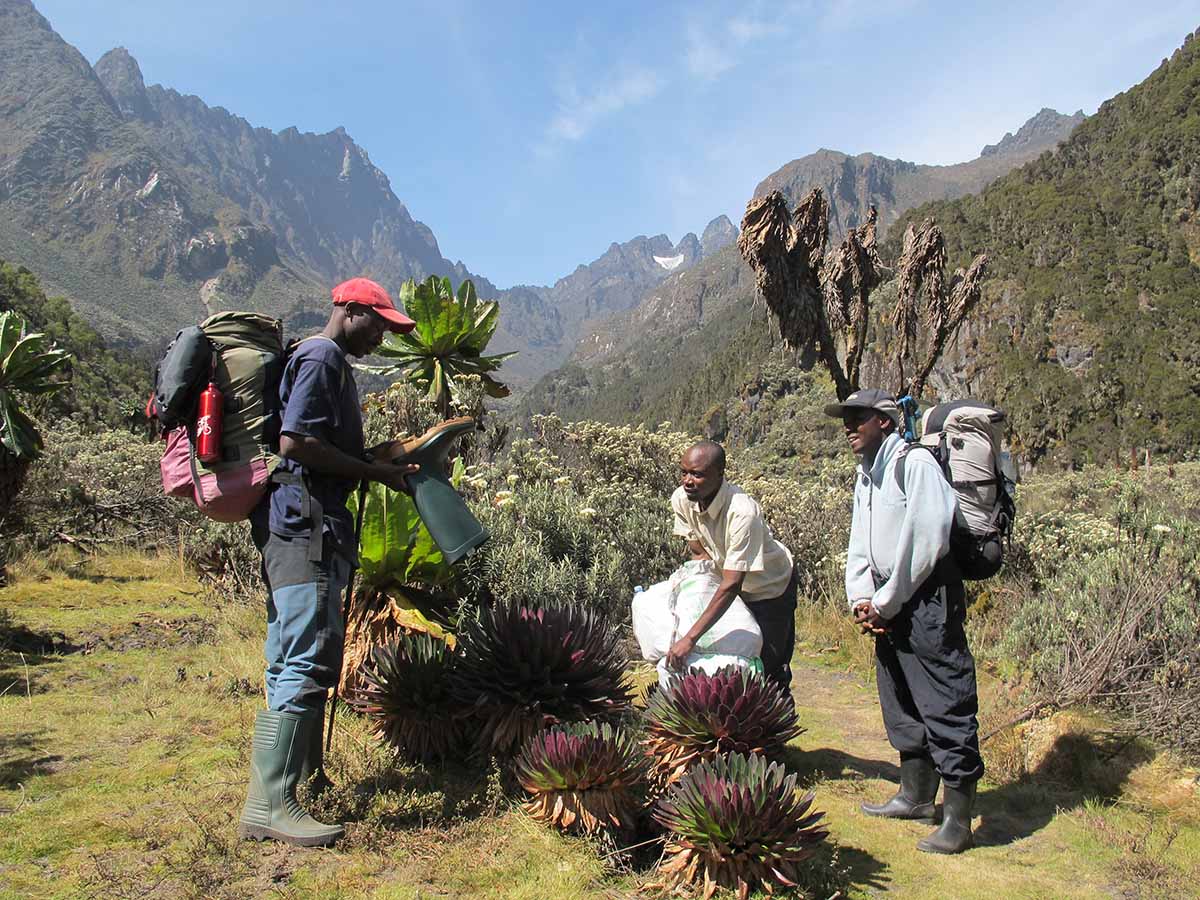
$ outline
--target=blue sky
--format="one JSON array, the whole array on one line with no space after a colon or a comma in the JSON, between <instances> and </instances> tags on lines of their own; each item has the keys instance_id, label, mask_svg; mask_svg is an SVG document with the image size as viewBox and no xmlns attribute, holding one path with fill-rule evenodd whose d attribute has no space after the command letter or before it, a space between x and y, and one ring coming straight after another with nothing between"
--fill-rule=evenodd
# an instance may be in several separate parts
<instances>
[{"instance_id":1,"label":"blue sky","mask_svg":"<svg viewBox=\"0 0 1200 900\"><path fill-rule=\"evenodd\" d=\"M271 0L126 0L105 4L75 0L33 0L57 31L93 62L112 46L125 45L139 62L145 78L227 108L258 126L325 132L342 125L386 174L411 213L434 229L444 255L503 285L550 282L601 254L611 242L665 232L675 241L724 212L736 223L756 183L783 164L822 147L942 164L968 160L1044 107L1093 113L1101 101L1141 80L1200 23L1195 0L1157 0L1134 7L1116 2L951 3L914 0L707 3L701 2L504 3Z\"/></svg>"}]
</instances>

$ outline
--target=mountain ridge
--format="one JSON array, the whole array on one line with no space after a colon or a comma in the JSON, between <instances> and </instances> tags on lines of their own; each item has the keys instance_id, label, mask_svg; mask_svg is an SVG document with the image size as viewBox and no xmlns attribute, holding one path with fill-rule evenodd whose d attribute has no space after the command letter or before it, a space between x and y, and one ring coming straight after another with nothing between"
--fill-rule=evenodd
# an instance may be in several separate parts
<instances>
[{"instance_id":1,"label":"mountain ridge","mask_svg":"<svg viewBox=\"0 0 1200 900\"><path fill-rule=\"evenodd\" d=\"M994 171L1008 171L1036 151L1042 152L1057 145L1084 117L1079 113L1067 117L1045 107L1013 133L1008 133L998 144L986 146L980 158L950 166L931 166L865 153L854 156L825 148L785 164L760 182L755 191L756 197L773 190L782 190L792 206L814 187L821 187L830 203L830 244L840 239L847 227L858 227L872 204L878 206L881 223L885 216L897 222L909 201L936 184L938 193L959 193ZM677 321L677 312L669 311L673 298L686 295L693 280L680 275L648 293L626 313L601 321L582 333L569 361L586 369L601 364L610 356L622 353L648 331L657 335L656 323ZM753 290L753 279L736 251L727 253L716 267L744 267L733 281L714 280L715 271L700 276L694 283L702 295L678 302L701 311L704 294L712 302L724 289ZM693 323L698 327L704 320L701 312ZM984 153L990 158L981 164Z\"/></svg>"},{"instance_id":2,"label":"mountain ridge","mask_svg":"<svg viewBox=\"0 0 1200 900\"><path fill-rule=\"evenodd\" d=\"M848 231L864 223L870 206L876 206L881 232L895 223L904 210L933 200L948 199L976 192L996 178L1059 144L1085 117L1081 110L1070 117L1044 107L1014 133L1008 132L998 143L985 146L974 160L948 165L930 165L895 159L869 152L852 155L826 148L787 163L757 184L753 196L757 198L779 189L793 207L812 187L821 187L830 205L829 222L831 244L841 240Z\"/></svg>"},{"instance_id":3,"label":"mountain ridge","mask_svg":"<svg viewBox=\"0 0 1200 900\"><path fill-rule=\"evenodd\" d=\"M726 216L711 220L701 238L690 232L675 243L662 234L612 243L604 253L547 286L519 285L503 291L462 264L444 258L432 229L413 217L384 174L342 126L323 133L262 129L223 107L159 84L147 84L137 61L124 46L111 49L90 65L27 0L0 0L0 257L38 272L47 291L66 295L86 318L117 344L161 343L182 325L224 308L249 308L282 317L289 332L321 323L330 285L352 274L366 274L394 289L406 278L473 278L481 296L502 301L496 349L522 351L505 370L518 386L566 359L582 327L632 305L648 287L734 241L737 231Z\"/></svg>"},{"instance_id":4,"label":"mountain ridge","mask_svg":"<svg viewBox=\"0 0 1200 900\"><path fill-rule=\"evenodd\" d=\"M131 341L166 337L183 323L230 305L259 309L305 325L327 302L327 286L350 272L368 274L388 283L431 274L475 279L484 293L496 293L489 281L442 257L432 231L411 216L382 173L342 127L324 134L257 128L227 110L158 85L146 86L134 57L120 47L108 52L93 67L59 36L28 0L0 0L0 208L0 254L40 272L47 287L67 294L87 317L111 335Z\"/></svg>"}]
</instances>

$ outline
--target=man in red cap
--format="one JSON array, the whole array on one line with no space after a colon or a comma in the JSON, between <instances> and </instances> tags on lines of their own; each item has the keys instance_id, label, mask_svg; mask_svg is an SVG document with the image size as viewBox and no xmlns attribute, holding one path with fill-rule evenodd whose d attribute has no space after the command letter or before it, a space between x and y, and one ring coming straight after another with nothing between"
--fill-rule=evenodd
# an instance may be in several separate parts
<instances>
[{"instance_id":1,"label":"man in red cap","mask_svg":"<svg viewBox=\"0 0 1200 900\"><path fill-rule=\"evenodd\" d=\"M270 838L300 845L328 845L343 835L343 826L317 822L302 809L295 797L299 784L321 774L324 707L328 691L334 687L341 671L344 631L341 597L357 564L357 546L347 500L360 480L378 481L396 490L407 490L406 478L417 466L372 461L366 452L358 391L347 355L362 357L378 348L386 330L405 334L416 324L396 308L387 292L376 282L360 277L339 284L332 292L334 307L323 331L298 343L288 360L281 381L280 463L273 477L273 489L252 517L252 535L262 556L262 573L268 588L266 654L267 710L260 711L255 724L250 788L238 828L243 836L260 840Z\"/></svg>"}]
</instances>

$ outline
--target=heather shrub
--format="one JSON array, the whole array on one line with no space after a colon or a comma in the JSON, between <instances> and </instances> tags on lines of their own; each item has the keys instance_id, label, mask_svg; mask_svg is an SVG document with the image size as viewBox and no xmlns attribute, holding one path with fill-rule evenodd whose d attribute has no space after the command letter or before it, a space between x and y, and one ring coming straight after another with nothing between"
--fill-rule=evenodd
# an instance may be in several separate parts
<instances>
[{"instance_id":1,"label":"heather shrub","mask_svg":"<svg viewBox=\"0 0 1200 900\"><path fill-rule=\"evenodd\" d=\"M671 534L673 520L668 498L678 484L678 464L683 453L698 437L671 430L668 422L655 429L590 422L566 423L554 416L539 416L494 464L473 466L465 483L477 512L494 536L467 569L473 591L527 599L545 595L559 598L578 597L627 621L632 587L665 579L682 559L682 542ZM840 582L851 509L847 467L826 467L823 474L802 482L782 476L741 477L737 452L730 454L728 477L758 499L776 536L794 552L803 596L826 600Z\"/></svg>"},{"instance_id":2,"label":"heather shrub","mask_svg":"<svg viewBox=\"0 0 1200 900\"><path fill-rule=\"evenodd\" d=\"M665 579L680 561L678 541L670 536L670 519L663 514L663 505L650 502L645 497L631 496L622 508L579 494L567 484L514 482L503 490L479 494L472 503L477 516L491 532L491 539L464 566L463 579L468 596L479 603L497 597L525 603L578 601L621 622L627 622L633 586ZM585 505L589 502L598 502L598 508Z\"/></svg>"},{"instance_id":3,"label":"heather shrub","mask_svg":"<svg viewBox=\"0 0 1200 900\"><path fill-rule=\"evenodd\" d=\"M91 430L73 416L54 421L45 431L45 453L34 463L10 526L11 541L16 551L42 550L56 543L69 543L89 551L115 545L149 550L167 548L178 552L212 582L232 594L257 593L258 554L250 540L248 523L220 524L207 519L188 501L163 495L159 466L163 443L123 430Z\"/></svg>"},{"instance_id":4,"label":"heather shrub","mask_svg":"<svg viewBox=\"0 0 1200 900\"><path fill-rule=\"evenodd\" d=\"M1142 516L1125 523L1109 546L1078 555L1061 557L1057 566L1047 557L1036 560L1048 572L1040 590L1024 597L1012 612L999 647L999 656L1012 659L1029 675L1032 704L1055 708L1083 704L1108 709L1143 735L1180 748L1193 755L1200 754L1200 563L1195 546L1200 530L1184 519L1168 524Z\"/></svg>"},{"instance_id":5,"label":"heather shrub","mask_svg":"<svg viewBox=\"0 0 1200 900\"><path fill-rule=\"evenodd\" d=\"M174 526L180 519L180 503L163 495L159 471L162 444L123 430L92 431L76 418L66 417L44 426L45 451L31 468L25 490L19 495L16 522L24 538L39 548L64 539L93 545L105 543L154 544L177 532Z\"/></svg>"}]
</instances>

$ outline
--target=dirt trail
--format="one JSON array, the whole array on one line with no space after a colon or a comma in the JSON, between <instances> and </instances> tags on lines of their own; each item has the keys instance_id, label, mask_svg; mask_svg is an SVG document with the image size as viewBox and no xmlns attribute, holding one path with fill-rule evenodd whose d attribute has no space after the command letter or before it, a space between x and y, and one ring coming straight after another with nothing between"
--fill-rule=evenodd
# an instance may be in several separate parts
<instances>
[{"instance_id":1,"label":"dirt trail","mask_svg":"<svg viewBox=\"0 0 1200 900\"><path fill-rule=\"evenodd\" d=\"M1173 861L1194 853L1197 835L1194 821L1173 843L1165 837L1156 840L1159 815L1118 809L1062 784L1027 778L1016 784L996 785L986 780L980 785L975 822L977 849L957 857L940 857L918 852L914 844L932 829L927 825L869 818L858 810L860 802L889 797L899 779L897 755L887 742L873 682L799 658L793 665L793 693L805 729L788 761L817 795L816 806L826 812L838 850L837 863L847 870L853 895L917 898L985 898L1190 897L1193 884Z\"/></svg>"}]
</instances>

